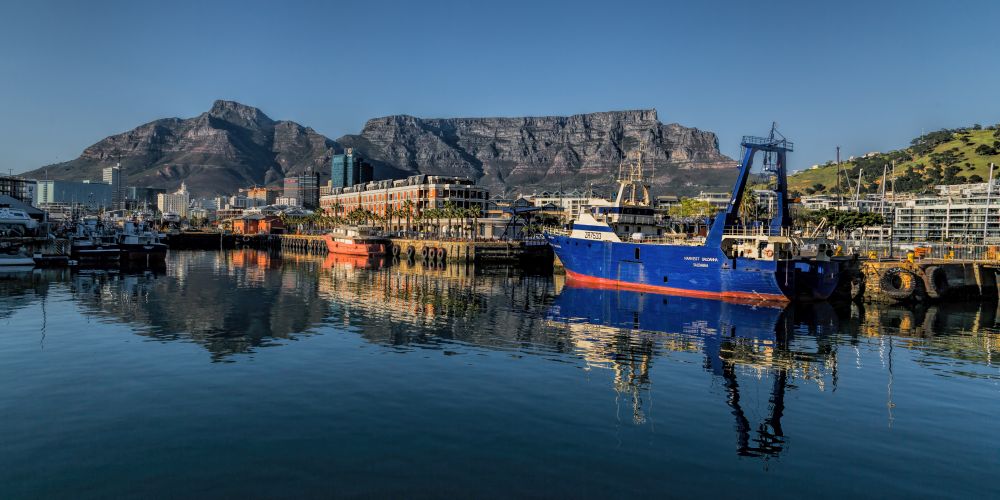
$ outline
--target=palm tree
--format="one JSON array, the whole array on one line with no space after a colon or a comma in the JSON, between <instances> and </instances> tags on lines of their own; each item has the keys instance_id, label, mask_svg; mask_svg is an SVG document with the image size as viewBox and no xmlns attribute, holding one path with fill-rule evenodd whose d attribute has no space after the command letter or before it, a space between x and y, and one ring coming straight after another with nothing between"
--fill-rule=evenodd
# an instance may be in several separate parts
<instances>
[{"instance_id":1,"label":"palm tree","mask_svg":"<svg viewBox=\"0 0 1000 500\"><path fill-rule=\"evenodd\" d=\"M468 225L470 229L472 239L476 236L475 220L480 214L480 210L473 207L468 208L464 209L464 215L465 219L469 222Z\"/></svg>"},{"instance_id":2,"label":"palm tree","mask_svg":"<svg viewBox=\"0 0 1000 500\"><path fill-rule=\"evenodd\" d=\"M750 225L747 223L756 221L758 215L759 207L757 196L753 190L746 190L743 195L740 206L740 211L743 221L744 226Z\"/></svg>"},{"instance_id":3,"label":"palm tree","mask_svg":"<svg viewBox=\"0 0 1000 500\"><path fill-rule=\"evenodd\" d=\"M410 229L410 222L413 211L413 201L408 199L403 202L403 209L405 213L406 217L406 230L409 231Z\"/></svg>"},{"instance_id":4,"label":"palm tree","mask_svg":"<svg viewBox=\"0 0 1000 500\"><path fill-rule=\"evenodd\" d=\"M458 209L456 205L451 201L447 201L444 206L443 215L448 219L449 223L449 232L452 232L452 227L454 219L458 217Z\"/></svg>"}]
</instances>

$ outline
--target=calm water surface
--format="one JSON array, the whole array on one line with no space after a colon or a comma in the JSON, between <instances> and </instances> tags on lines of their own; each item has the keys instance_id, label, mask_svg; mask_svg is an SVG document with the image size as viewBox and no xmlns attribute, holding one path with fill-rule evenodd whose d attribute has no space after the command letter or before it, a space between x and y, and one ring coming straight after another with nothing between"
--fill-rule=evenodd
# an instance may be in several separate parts
<instances>
[{"instance_id":1,"label":"calm water surface","mask_svg":"<svg viewBox=\"0 0 1000 500\"><path fill-rule=\"evenodd\" d=\"M1000 492L1000 370L996 362L1000 333L996 304L961 304L920 309L821 305L783 310L677 297L566 287L559 278L520 275L506 270L426 269L418 264L366 270L364 262L240 251L232 252L171 252L165 269L142 273L46 271L0 274L0 497L161 497L474 496L589 497L670 496L811 497L822 496L997 497Z\"/></svg>"}]
</instances>

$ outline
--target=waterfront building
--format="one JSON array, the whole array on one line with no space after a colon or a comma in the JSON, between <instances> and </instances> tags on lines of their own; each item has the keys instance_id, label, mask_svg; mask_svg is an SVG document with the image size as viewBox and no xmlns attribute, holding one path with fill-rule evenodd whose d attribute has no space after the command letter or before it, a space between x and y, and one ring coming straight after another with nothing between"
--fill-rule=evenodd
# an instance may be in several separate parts
<instances>
[{"instance_id":1,"label":"waterfront building","mask_svg":"<svg viewBox=\"0 0 1000 500\"><path fill-rule=\"evenodd\" d=\"M358 184L365 184L374 180L373 175L373 169L372 165L368 163L359 155L354 154L353 148L346 148L344 154L334 155L331 160L331 188L348 188Z\"/></svg>"},{"instance_id":2,"label":"waterfront building","mask_svg":"<svg viewBox=\"0 0 1000 500\"><path fill-rule=\"evenodd\" d=\"M722 210L726 209L730 200L731 194L727 192L707 192L701 191L698 196L694 197L695 200L707 202L715 208Z\"/></svg>"},{"instance_id":3,"label":"waterfront building","mask_svg":"<svg viewBox=\"0 0 1000 500\"><path fill-rule=\"evenodd\" d=\"M162 193L157 196L157 207L161 213L176 213L182 218L188 217L188 213L190 202L190 195L186 188L186 184L182 182L180 188L175 193Z\"/></svg>"},{"instance_id":4,"label":"waterfront building","mask_svg":"<svg viewBox=\"0 0 1000 500\"><path fill-rule=\"evenodd\" d=\"M247 214L233 219L232 231L236 234L243 234L247 235L258 234L280 234L284 232L285 226L283 222L279 216L256 213L257 214Z\"/></svg>"},{"instance_id":5,"label":"waterfront building","mask_svg":"<svg viewBox=\"0 0 1000 500\"><path fill-rule=\"evenodd\" d=\"M125 202L125 191L124 172L119 163L114 166L105 167L102 172L103 176L102 178L104 183L110 185L112 189L112 208L116 210L124 208Z\"/></svg>"},{"instance_id":6,"label":"waterfront building","mask_svg":"<svg viewBox=\"0 0 1000 500\"><path fill-rule=\"evenodd\" d=\"M5 195L15 199L24 203L32 203L34 200L36 185L35 181L14 176L0 176L0 195Z\"/></svg>"},{"instance_id":7,"label":"waterfront building","mask_svg":"<svg viewBox=\"0 0 1000 500\"><path fill-rule=\"evenodd\" d=\"M937 194L915 196L909 199L896 201L894 209L893 237L898 241L950 241L968 243L1000 243L1000 204L997 199L1000 194L1000 180L996 180L990 190L988 183L936 186Z\"/></svg>"},{"instance_id":8,"label":"waterfront building","mask_svg":"<svg viewBox=\"0 0 1000 500\"><path fill-rule=\"evenodd\" d=\"M37 180L35 192L34 205L43 208L53 205L64 205L68 207L82 207L90 210L111 209L113 198L112 186L102 183L92 183L88 181L81 182L57 180Z\"/></svg>"},{"instance_id":9,"label":"waterfront building","mask_svg":"<svg viewBox=\"0 0 1000 500\"><path fill-rule=\"evenodd\" d=\"M346 188L333 187L333 193L320 199L320 206L325 212L331 215L343 216L357 209L368 210L380 216L392 215L396 211L409 208L412 217L418 217L430 208L442 209L449 203L457 208L472 208L481 212L489 197L486 188L478 186L470 179L457 177L414 175L404 179L375 181Z\"/></svg>"}]
</instances>

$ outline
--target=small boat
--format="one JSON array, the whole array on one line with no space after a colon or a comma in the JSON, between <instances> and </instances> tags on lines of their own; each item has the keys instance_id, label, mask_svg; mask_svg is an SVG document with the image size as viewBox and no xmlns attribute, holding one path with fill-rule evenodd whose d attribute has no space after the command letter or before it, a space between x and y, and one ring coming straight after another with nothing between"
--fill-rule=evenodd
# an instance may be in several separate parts
<instances>
[{"instance_id":1,"label":"small boat","mask_svg":"<svg viewBox=\"0 0 1000 500\"><path fill-rule=\"evenodd\" d=\"M381 236L375 234L369 229L353 226L349 227L337 228L323 236L325 242L330 253L366 256L385 255L389 240Z\"/></svg>"},{"instance_id":2,"label":"small boat","mask_svg":"<svg viewBox=\"0 0 1000 500\"><path fill-rule=\"evenodd\" d=\"M25 266L33 268L35 263L32 257L23 253L18 247L10 247L0 250L0 267L8 268L11 267L23 267Z\"/></svg>"},{"instance_id":3,"label":"small boat","mask_svg":"<svg viewBox=\"0 0 1000 500\"><path fill-rule=\"evenodd\" d=\"M48 254L35 252L32 257L35 266L40 268L47 267L65 267L70 265L70 259L68 255L58 254Z\"/></svg>"},{"instance_id":4,"label":"small boat","mask_svg":"<svg viewBox=\"0 0 1000 500\"><path fill-rule=\"evenodd\" d=\"M26 236L35 232L39 224L33 219L23 210L6 206L0 206L0 235L9 236Z\"/></svg>"},{"instance_id":5,"label":"small boat","mask_svg":"<svg viewBox=\"0 0 1000 500\"><path fill-rule=\"evenodd\" d=\"M168 246L161 242L159 233L151 230L142 223L129 222L124 223L123 227L117 236L117 242L122 254L122 258L134 262L142 262L161 261L165 260Z\"/></svg>"},{"instance_id":6,"label":"small boat","mask_svg":"<svg viewBox=\"0 0 1000 500\"><path fill-rule=\"evenodd\" d=\"M70 238L70 255L72 259L84 264L96 264L118 262L121 256L121 250L115 240L115 235L108 233L97 219L88 218L77 224L76 230Z\"/></svg>"}]
</instances>

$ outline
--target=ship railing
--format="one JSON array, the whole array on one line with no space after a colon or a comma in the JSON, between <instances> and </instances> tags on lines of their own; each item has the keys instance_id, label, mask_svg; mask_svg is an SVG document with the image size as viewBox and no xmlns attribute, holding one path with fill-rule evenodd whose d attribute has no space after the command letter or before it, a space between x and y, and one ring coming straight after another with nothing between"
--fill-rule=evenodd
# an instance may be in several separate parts
<instances>
[{"instance_id":1,"label":"ship railing","mask_svg":"<svg viewBox=\"0 0 1000 500\"><path fill-rule=\"evenodd\" d=\"M789 237L793 235L792 228L773 228L769 226L750 227L744 226L727 226L723 232L723 236L752 237L758 237L781 236Z\"/></svg>"}]
</instances>

